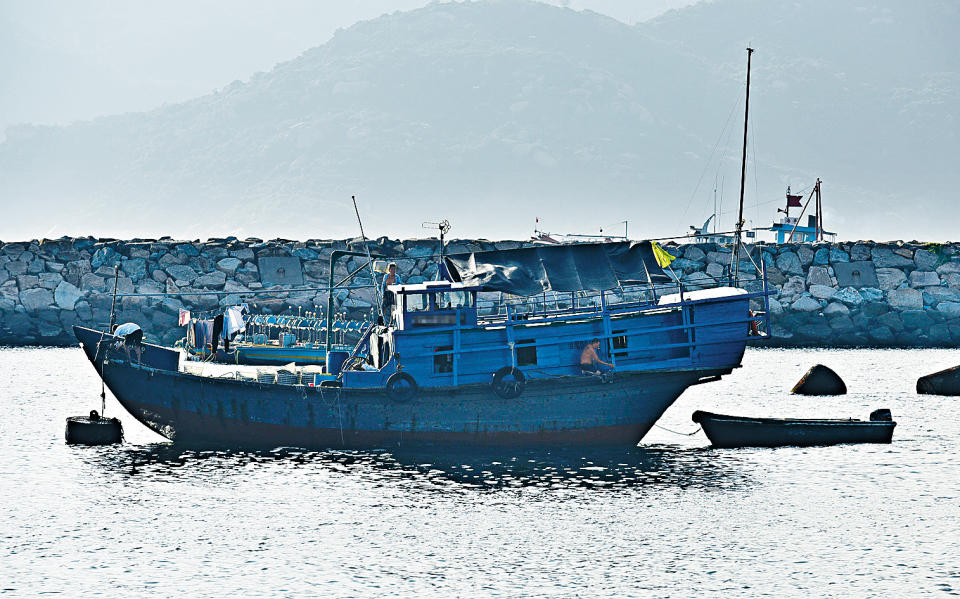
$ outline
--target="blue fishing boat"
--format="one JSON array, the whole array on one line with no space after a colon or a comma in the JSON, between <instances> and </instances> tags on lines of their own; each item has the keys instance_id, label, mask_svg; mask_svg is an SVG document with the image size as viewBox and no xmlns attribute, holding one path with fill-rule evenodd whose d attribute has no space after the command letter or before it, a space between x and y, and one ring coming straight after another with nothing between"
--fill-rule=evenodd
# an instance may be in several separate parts
<instances>
[{"instance_id":1,"label":"blue fishing boat","mask_svg":"<svg viewBox=\"0 0 960 599\"><path fill-rule=\"evenodd\" d=\"M449 280L388 287L396 299L383 325L369 325L352 351L338 351L329 345L323 375L293 374L271 379L200 375L183 370L175 350L148 345L139 360L115 349L116 339L101 332L75 327L76 336L104 381L124 408L147 427L177 442L193 445L343 447L368 448L423 444L636 444L687 387L716 380L739 366L748 341L769 335L766 309L751 313L751 299L766 307L768 294L762 263L749 292L730 281L711 288L687 288L663 270L663 250L651 242L620 242L538 247L447 256L443 264ZM588 345L594 347L600 362L612 364L612 372L594 372L594 362L581 367Z\"/></svg>"}]
</instances>

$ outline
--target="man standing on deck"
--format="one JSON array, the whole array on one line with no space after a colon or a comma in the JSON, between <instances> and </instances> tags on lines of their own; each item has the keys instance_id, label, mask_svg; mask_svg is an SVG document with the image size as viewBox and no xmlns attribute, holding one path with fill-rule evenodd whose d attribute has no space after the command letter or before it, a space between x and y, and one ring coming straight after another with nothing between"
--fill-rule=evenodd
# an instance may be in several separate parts
<instances>
[{"instance_id":1,"label":"man standing on deck","mask_svg":"<svg viewBox=\"0 0 960 599\"><path fill-rule=\"evenodd\" d=\"M584 374L595 375L602 375L608 372L612 372L615 365L600 360L598 353L600 342L599 338L593 338L582 351L579 365L581 370Z\"/></svg>"},{"instance_id":2,"label":"man standing on deck","mask_svg":"<svg viewBox=\"0 0 960 599\"><path fill-rule=\"evenodd\" d=\"M397 273L397 266L395 262L391 262L388 266L388 272L382 282L381 292L382 304L382 314L384 319L389 323L391 319L392 308L395 303L395 294L387 289L389 285L397 285L403 283Z\"/></svg>"}]
</instances>

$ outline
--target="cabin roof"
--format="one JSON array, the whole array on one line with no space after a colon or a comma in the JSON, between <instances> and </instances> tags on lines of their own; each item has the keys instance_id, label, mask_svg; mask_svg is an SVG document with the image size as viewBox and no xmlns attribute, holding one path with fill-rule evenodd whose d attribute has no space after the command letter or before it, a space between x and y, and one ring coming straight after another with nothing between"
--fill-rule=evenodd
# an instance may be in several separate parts
<instances>
[{"instance_id":1,"label":"cabin roof","mask_svg":"<svg viewBox=\"0 0 960 599\"><path fill-rule=\"evenodd\" d=\"M438 281L426 281L422 283L411 284L389 285L388 290L398 293L416 293L446 291L462 291L460 290L474 291L480 289L476 286L472 286L461 282Z\"/></svg>"}]
</instances>

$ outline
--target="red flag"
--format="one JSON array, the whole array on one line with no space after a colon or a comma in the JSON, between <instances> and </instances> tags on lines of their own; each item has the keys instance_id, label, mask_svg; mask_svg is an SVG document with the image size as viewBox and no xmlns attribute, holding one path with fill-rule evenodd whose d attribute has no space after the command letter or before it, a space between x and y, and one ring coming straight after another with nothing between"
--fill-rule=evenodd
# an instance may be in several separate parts
<instances>
[{"instance_id":1,"label":"red flag","mask_svg":"<svg viewBox=\"0 0 960 599\"><path fill-rule=\"evenodd\" d=\"M791 195L787 194L787 207L800 207L802 206L801 202L803 197L802 195Z\"/></svg>"}]
</instances>

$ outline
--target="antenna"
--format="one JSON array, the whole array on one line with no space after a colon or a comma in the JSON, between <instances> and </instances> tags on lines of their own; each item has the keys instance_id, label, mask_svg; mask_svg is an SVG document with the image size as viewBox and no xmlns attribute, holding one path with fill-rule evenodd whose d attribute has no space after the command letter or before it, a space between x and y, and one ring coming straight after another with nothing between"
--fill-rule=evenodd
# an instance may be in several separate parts
<instances>
[{"instance_id":1,"label":"antenna","mask_svg":"<svg viewBox=\"0 0 960 599\"><path fill-rule=\"evenodd\" d=\"M438 276L442 275L441 271L445 268L443 263L444 257L445 234L451 230L452 226L447 219L445 219L439 222L426 222L422 223L422 227L428 229L437 229L439 232L440 245L438 269Z\"/></svg>"}]
</instances>

